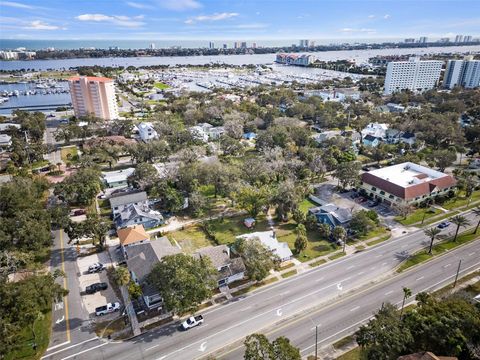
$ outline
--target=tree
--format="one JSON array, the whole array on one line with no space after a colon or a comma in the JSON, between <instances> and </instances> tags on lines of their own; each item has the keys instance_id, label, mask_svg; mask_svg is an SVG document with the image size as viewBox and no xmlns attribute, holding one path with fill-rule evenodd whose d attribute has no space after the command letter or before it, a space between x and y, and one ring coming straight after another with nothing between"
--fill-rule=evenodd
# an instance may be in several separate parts
<instances>
[{"instance_id":1,"label":"tree","mask_svg":"<svg viewBox=\"0 0 480 360\"><path fill-rule=\"evenodd\" d=\"M304 225L302 224L298 224L296 230L296 239L294 244L295 248L295 251L299 254L307 248L308 244L308 242L306 234L306 229Z\"/></svg>"},{"instance_id":2,"label":"tree","mask_svg":"<svg viewBox=\"0 0 480 360\"><path fill-rule=\"evenodd\" d=\"M87 214L87 218L83 224L84 234L82 235L92 238L94 244L96 243L100 248L104 247L107 233L111 225L101 217L97 214Z\"/></svg>"},{"instance_id":3,"label":"tree","mask_svg":"<svg viewBox=\"0 0 480 360\"><path fill-rule=\"evenodd\" d=\"M331 226L325 223L322 223L318 225L318 230L321 237L328 240L331 234Z\"/></svg>"},{"instance_id":4,"label":"tree","mask_svg":"<svg viewBox=\"0 0 480 360\"><path fill-rule=\"evenodd\" d=\"M478 206L473 209L472 208L472 212L476 215L474 216L480 217L480 206ZM476 234L480 225L480 218L479 221L478 221L474 231L474 234Z\"/></svg>"},{"instance_id":5,"label":"tree","mask_svg":"<svg viewBox=\"0 0 480 360\"><path fill-rule=\"evenodd\" d=\"M315 215L311 213L308 213L305 220L305 224L307 229L309 230L313 230L317 229L318 225L317 223L317 219Z\"/></svg>"},{"instance_id":6,"label":"tree","mask_svg":"<svg viewBox=\"0 0 480 360\"><path fill-rule=\"evenodd\" d=\"M143 190L148 190L157 182L159 177L156 168L152 165L148 163L141 163L136 165L135 171L132 175L128 177L128 184L133 187Z\"/></svg>"},{"instance_id":7,"label":"tree","mask_svg":"<svg viewBox=\"0 0 480 360\"><path fill-rule=\"evenodd\" d=\"M461 215L457 215L451 218L450 217L450 221L456 225L458 225L457 226L453 241L455 242L457 238L459 230L462 227L466 227L470 225L470 221L468 219Z\"/></svg>"},{"instance_id":8,"label":"tree","mask_svg":"<svg viewBox=\"0 0 480 360\"><path fill-rule=\"evenodd\" d=\"M84 168L77 171L77 172L65 178L62 182L57 184L54 191L56 195L62 196L66 202L72 205L90 205L102 188L103 184L100 179L100 173L98 170L91 168Z\"/></svg>"},{"instance_id":9,"label":"tree","mask_svg":"<svg viewBox=\"0 0 480 360\"><path fill-rule=\"evenodd\" d=\"M292 216L294 220L297 224L304 224L306 221L306 214L301 210L297 208L293 210L292 215Z\"/></svg>"},{"instance_id":10,"label":"tree","mask_svg":"<svg viewBox=\"0 0 480 360\"><path fill-rule=\"evenodd\" d=\"M261 242L258 238L246 239L240 238L235 241L234 247L235 251L242 257L246 268L246 274L251 280L260 281L269 275L270 270L274 268L276 259L271 253Z\"/></svg>"},{"instance_id":11,"label":"tree","mask_svg":"<svg viewBox=\"0 0 480 360\"><path fill-rule=\"evenodd\" d=\"M299 349L293 346L288 338L284 337L279 337L270 343L266 336L262 334L254 334L247 336L244 342L245 347L244 360L301 360L301 357Z\"/></svg>"},{"instance_id":12,"label":"tree","mask_svg":"<svg viewBox=\"0 0 480 360\"><path fill-rule=\"evenodd\" d=\"M254 218L258 215L264 206L266 206L269 200L269 194L268 190L266 186L255 187L250 185L241 186L239 190L235 192L233 196L239 207L247 211L250 216Z\"/></svg>"},{"instance_id":13,"label":"tree","mask_svg":"<svg viewBox=\"0 0 480 360\"><path fill-rule=\"evenodd\" d=\"M58 229L64 229L69 227L70 225L70 211L68 207L69 206L61 205L54 205L48 209L48 211L50 215L52 226Z\"/></svg>"},{"instance_id":14,"label":"tree","mask_svg":"<svg viewBox=\"0 0 480 360\"><path fill-rule=\"evenodd\" d=\"M361 163L354 161L339 163L334 173L334 177L337 178L341 187L345 189L348 186L356 186L359 181L359 172L361 168Z\"/></svg>"},{"instance_id":15,"label":"tree","mask_svg":"<svg viewBox=\"0 0 480 360\"><path fill-rule=\"evenodd\" d=\"M201 217L205 215L205 213L209 212L211 208L211 204L210 200L206 196L201 193L197 191L196 191L192 193L191 193L188 199L188 208L190 212L191 213L196 217Z\"/></svg>"},{"instance_id":16,"label":"tree","mask_svg":"<svg viewBox=\"0 0 480 360\"><path fill-rule=\"evenodd\" d=\"M437 168L442 172L455 161L457 156L455 151L448 150L444 149L439 149L441 150L437 150L433 151L430 158L434 163Z\"/></svg>"},{"instance_id":17,"label":"tree","mask_svg":"<svg viewBox=\"0 0 480 360\"><path fill-rule=\"evenodd\" d=\"M272 203L278 207L276 209L278 217L283 221L288 221L288 214L298 208L298 203L299 203L304 194L300 187L291 180L287 180L279 184L275 194L272 199Z\"/></svg>"},{"instance_id":18,"label":"tree","mask_svg":"<svg viewBox=\"0 0 480 360\"><path fill-rule=\"evenodd\" d=\"M352 218L350 222L349 227L356 235L361 236L365 235L371 230L375 227L375 222L368 216L368 211L364 210L361 210L353 213Z\"/></svg>"},{"instance_id":19,"label":"tree","mask_svg":"<svg viewBox=\"0 0 480 360\"><path fill-rule=\"evenodd\" d=\"M405 287L402 288L404 296L403 297L401 310L400 315L400 319L401 319L403 314L405 302L408 297L412 296L412 292L409 288Z\"/></svg>"},{"instance_id":20,"label":"tree","mask_svg":"<svg viewBox=\"0 0 480 360\"><path fill-rule=\"evenodd\" d=\"M335 241L338 242L342 242L343 244L343 251L345 252L346 239L347 233L345 229L341 226L336 226L333 230L332 235Z\"/></svg>"},{"instance_id":21,"label":"tree","mask_svg":"<svg viewBox=\"0 0 480 360\"><path fill-rule=\"evenodd\" d=\"M424 234L430 238L430 244L428 253L431 254L432 252L434 241L437 237L437 235L441 233L441 229L440 229L436 227L431 227L433 228L426 229L424 230Z\"/></svg>"},{"instance_id":22,"label":"tree","mask_svg":"<svg viewBox=\"0 0 480 360\"><path fill-rule=\"evenodd\" d=\"M413 209L411 205L407 203L403 203L395 205L395 208L397 211L403 218L405 220L408 215L413 211Z\"/></svg>"},{"instance_id":23,"label":"tree","mask_svg":"<svg viewBox=\"0 0 480 360\"><path fill-rule=\"evenodd\" d=\"M148 276L147 281L159 291L165 303L166 308L175 313L180 314L191 312L195 312L203 301L211 297L212 291L216 284L215 278L217 271L213 268L209 259L204 257L198 259L188 255L182 254L164 256L161 261L155 265Z\"/></svg>"},{"instance_id":24,"label":"tree","mask_svg":"<svg viewBox=\"0 0 480 360\"><path fill-rule=\"evenodd\" d=\"M114 276L113 276L117 285L121 286L125 286L129 284L131 280L130 274L129 270L125 267L121 266L119 266L114 269Z\"/></svg>"}]
</instances>

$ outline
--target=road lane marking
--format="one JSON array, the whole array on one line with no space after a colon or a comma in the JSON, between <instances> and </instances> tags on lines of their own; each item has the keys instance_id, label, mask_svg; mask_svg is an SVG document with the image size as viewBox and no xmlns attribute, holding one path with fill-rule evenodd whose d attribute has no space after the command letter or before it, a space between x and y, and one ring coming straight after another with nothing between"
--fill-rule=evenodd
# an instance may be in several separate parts
<instances>
[{"instance_id":1,"label":"road lane marking","mask_svg":"<svg viewBox=\"0 0 480 360\"><path fill-rule=\"evenodd\" d=\"M88 349L86 349L77 353L70 355L60 360L67 360L82 354L96 349L103 346L111 344L108 342L106 342Z\"/></svg>"},{"instance_id":2,"label":"road lane marking","mask_svg":"<svg viewBox=\"0 0 480 360\"><path fill-rule=\"evenodd\" d=\"M347 267L346 270L349 270L355 267L355 265L354 265Z\"/></svg>"},{"instance_id":3,"label":"road lane marking","mask_svg":"<svg viewBox=\"0 0 480 360\"><path fill-rule=\"evenodd\" d=\"M58 324L64 321L65 320L65 316L62 316L60 319L56 320L56 324Z\"/></svg>"},{"instance_id":4,"label":"road lane marking","mask_svg":"<svg viewBox=\"0 0 480 360\"><path fill-rule=\"evenodd\" d=\"M69 311L68 306L68 293L63 299L64 306L65 310L66 328L67 337L67 341L71 341L70 328L70 324L68 314ZM61 252L62 268L63 274L66 274L65 267L64 249L63 236L63 231L61 228L59 231L59 238L60 240ZM63 281L64 289L68 289L66 275L63 277Z\"/></svg>"},{"instance_id":5,"label":"road lane marking","mask_svg":"<svg viewBox=\"0 0 480 360\"><path fill-rule=\"evenodd\" d=\"M70 343L71 342L67 341L66 342L59 344L56 345L51 347L47 348L46 352L53 350L62 346L66 345Z\"/></svg>"},{"instance_id":6,"label":"road lane marking","mask_svg":"<svg viewBox=\"0 0 480 360\"><path fill-rule=\"evenodd\" d=\"M281 295L285 295L291 292L292 291L288 290L282 293L281 294Z\"/></svg>"},{"instance_id":7,"label":"road lane marking","mask_svg":"<svg viewBox=\"0 0 480 360\"><path fill-rule=\"evenodd\" d=\"M57 351L53 353L43 356L41 359L47 358L53 355L57 354L75 347L79 346L83 344L91 341L99 339L97 338L99 337L95 337L90 339L70 346L63 349ZM53 346L52 349L54 348ZM48 352L48 349L47 350Z\"/></svg>"},{"instance_id":8,"label":"road lane marking","mask_svg":"<svg viewBox=\"0 0 480 360\"><path fill-rule=\"evenodd\" d=\"M442 266L445 268L446 268L450 266L451 266L451 264L447 264L447 265Z\"/></svg>"},{"instance_id":9,"label":"road lane marking","mask_svg":"<svg viewBox=\"0 0 480 360\"><path fill-rule=\"evenodd\" d=\"M343 288L341 283L338 283L337 285L337 289L341 291Z\"/></svg>"},{"instance_id":10,"label":"road lane marking","mask_svg":"<svg viewBox=\"0 0 480 360\"><path fill-rule=\"evenodd\" d=\"M395 291L392 290L390 291L389 291L383 295L389 295L393 293Z\"/></svg>"},{"instance_id":11,"label":"road lane marking","mask_svg":"<svg viewBox=\"0 0 480 360\"><path fill-rule=\"evenodd\" d=\"M280 307L278 310L277 308L276 315L280 317L281 315L282 317L282 310Z\"/></svg>"},{"instance_id":12,"label":"road lane marking","mask_svg":"<svg viewBox=\"0 0 480 360\"><path fill-rule=\"evenodd\" d=\"M55 303L54 306L54 310L56 311L60 310L63 310L64 307L63 302L57 302L59 303Z\"/></svg>"},{"instance_id":13,"label":"road lane marking","mask_svg":"<svg viewBox=\"0 0 480 360\"><path fill-rule=\"evenodd\" d=\"M418 281L424 278L424 276L422 276L418 278L415 280Z\"/></svg>"},{"instance_id":14,"label":"road lane marking","mask_svg":"<svg viewBox=\"0 0 480 360\"><path fill-rule=\"evenodd\" d=\"M240 309L241 312L246 311L252 308L252 306L247 306L246 308Z\"/></svg>"},{"instance_id":15,"label":"road lane marking","mask_svg":"<svg viewBox=\"0 0 480 360\"><path fill-rule=\"evenodd\" d=\"M155 345L145 349L145 351L148 351L157 347L161 345L160 344L156 344L158 345Z\"/></svg>"},{"instance_id":16,"label":"road lane marking","mask_svg":"<svg viewBox=\"0 0 480 360\"><path fill-rule=\"evenodd\" d=\"M319 282L323 280L325 278L323 277L320 278L315 280L315 282Z\"/></svg>"},{"instance_id":17,"label":"road lane marking","mask_svg":"<svg viewBox=\"0 0 480 360\"><path fill-rule=\"evenodd\" d=\"M383 266L387 265L387 262L383 262L382 265Z\"/></svg>"},{"instance_id":18,"label":"road lane marking","mask_svg":"<svg viewBox=\"0 0 480 360\"><path fill-rule=\"evenodd\" d=\"M357 306L355 307L351 309L350 308L350 312L352 312L357 310L361 307L359 306Z\"/></svg>"},{"instance_id":19,"label":"road lane marking","mask_svg":"<svg viewBox=\"0 0 480 360\"><path fill-rule=\"evenodd\" d=\"M373 270L377 267L374 266L369 269L372 270Z\"/></svg>"},{"instance_id":20,"label":"road lane marking","mask_svg":"<svg viewBox=\"0 0 480 360\"><path fill-rule=\"evenodd\" d=\"M206 342L204 342L200 345L199 350L200 352L204 352L206 349Z\"/></svg>"},{"instance_id":21,"label":"road lane marking","mask_svg":"<svg viewBox=\"0 0 480 360\"><path fill-rule=\"evenodd\" d=\"M471 256L475 254L477 252L472 252L467 255L470 256Z\"/></svg>"},{"instance_id":22,"label":"road lane marking","mask_svg":"<svg viewBox=\"0 0 480 360\"><path fill-rule=\"evenodd\" d=\"M362 271L357 274L357 275L361 275L365 273L366 272Z\"/></svg>"},{"instance_id":23,"label":"road lane marking","mask_svg":"<svg viewBox=\"0 0 480 360\"><path fill-rule=\"evenodd\" d=\"M376 256L375 257L375 258L379 258L383 256L384 255L380 254Z\"/></svg>"}]
</instances>

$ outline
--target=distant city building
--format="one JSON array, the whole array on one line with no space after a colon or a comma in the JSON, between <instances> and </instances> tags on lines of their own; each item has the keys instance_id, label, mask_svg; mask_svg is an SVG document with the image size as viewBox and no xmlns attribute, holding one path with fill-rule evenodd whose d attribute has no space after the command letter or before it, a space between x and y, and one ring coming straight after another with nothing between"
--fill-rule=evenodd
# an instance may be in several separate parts
<instances>
[{"instance_id":1,"label":"distant city building","mask_svg":"<svg viewBox=\"0 0 480 360\"><path fill-rule=\"evenodd\" d=\"M464 41L462 42L472 42L472 36L464 36Z\"/></svg>"},{"instance_id":2,"label":"distant city building","mask_svg":"<svg viewBox=\"0 0 480 360\"><path fill-rule=\"evenodd\" d=\"M428 38L426 37L420 37L419 39L419 43L426 43L428 40Z\"/></svg>"},{"instance_id":3,"label":"distant city building","mask_svg":"<svg viewBox=\"0 0 480 360\"><path fill-rule=\"evenodd\" d=\"M68 79L74 112L77 117L89 115L90 114L102 119L109 120L118 119L118 111L116 99L114 82L112 79L103 77L89 77L81 76Z\"/></svg>"},{"instance_id":4,"label":"distant city building","mask_svg":"<svg viewBox=\"0 0 480 360\"><path fill-rule=\"evenodd\" d=\"M310 43L310 47L315 47L315 41L312 41L311 39Z\"/></svg>"},{"instance_id":5,"label":"distant city building","mask_svg":"<svg viewBox=\"0 0 480 360\"><path fill-rule=\"evenodd\" d=\"M27 51L23 48L19 48L14 51L0 51L0 59L7 60L29 60L35 58L36 54L36 52L31 51Z\"/></svg>"},{"instance_id":6,"label":"distant city building","mask_svg":"<svg viewBox=\"0 0 480 360\"><path fill-rule=\"evenodd\" d=\"M254 41L252 44L252 48L254 49L257 48L257 45Z\"/></svg>"},{"instance_id":7,"label":"distant city building","mask_svg":"<svg viewBox=\"0 0 480 360\"><path fill-rule=\"evenodd\" d=\"M117 46L111 46L110 45L109 50L119 50L119 47Z\"/></svg>"},{"instance_id":8,"label":"distant city building","mask_svg":"<svg viewBox=\"0 0 480 360\"><path fill-rule=\"evenodd\" d=\"M415 41L415 39L413 38L407 38L403 41L406 43L414 43Z\"/></svg>"},{"instance_id":9,"label":"distant city building","mask_svg":"<svg viewBox=\"0 0 480 360\"><path fill-rule=\"evenodd\" d=\"M456 86L462 86L466 88L475 88L480 87L480 60L473 60L473 57L468 57L464 60L449 60L446 68L443 85L444 88L452 89Z\"/></svg>"},{"instance_id":10,"label":"distant city building","mask_svg":"<svg viewBox=\"0 0 480 360\"><path fill-rule=\"evenodd\" d=\"M237 49L240 47L240 43L236 41L234 43L234 48Z\"/></svg>"},{"instance_id":11,"label":"distant city building","mask_svg":"<svg viewBox=\"0 0 480 360\"><path fill-rule=\"evenodd\" d=\"M292 65L303 66L307 66L315 62L316 58L312 55L308 55L304 54L305 55L289 54L281 53L276 55L276 62L281 64Z\"/></svg>"},{"instance_id":12,"label":"distant city building","mask_svg":"<svg viewBox=\"0 0 480 360\"><path fill-rule=\"evenodd\" d=\"M458 43L463 42L463 35L456 35L455 39L455 43Z\"/></svg>"},{"instance_id":13,"label":"distant city building","mask_svg":"<svg viewBox=\"0 0 480 360\"><path fill-rule=\"evenodd\" d=\"M223 49L227 49L228 47L229 46L225 43L224 45L223 43Z\"/></svg>"},{"instance_id":14,"label":"distant city building","mask_svg":"<svg viewBox=\"0 0 480 360\"><path fill-rule=\"evenodd\" d=\"M309 47L309 40L307 39L303 40L300 40L300 47L304 47L305 48Z\"/></svg>"},{"instance_id":15,"label":"distant city building","mask_svg":"<svg viewBox=\"0 0 480 360\"><path fill-rule=\"evenodd\" d=\"M150 45L150 49L154 50L156 47L155 43L151 43Z\"/></svg>"},{"instance_id":16,"label":"distant city building","mask_svg":"<svg viewBox=\"0 0 480 360\"><path fill-rule=\"evenodd\" d=\"M246 47L247 49L247 42L241 42L241 48L245 49Z\"/></svg>"},{"instance_id":17,"label":"distant city building","mask_svg":"<svg viewBox=\"0 0 480 360\"><path fill-rule=\"evenodd\" d=\"M446 37L442 38L438 41L441 43L448 43L450 40L450 38Z\"/></svg>"},{"instance_id":18,"label":"distant city building","mask_svg":"<svg viewBox=\"0 0 480 360\"><path fill-rule=\"evenodd\" d=\"M411 58L407 61L401 61L389 62L387 66L387 70L385 79L384 94L388 95L398 91L407 90L407 89L416 92L422 92L434 88L439 80L441 71L444 61L430 60L423 61L418 58Z\"/></svg>"},{"instance_id":19,"label":"distant city building","mask_svg":"<svg viewBox=\"0 0 480 360\"><path fill-rule=\"evenodd\" d=\"M215 47L215 46L214 42L209 42L209 49L214 49Z\"/></svg>"}]
</instances>

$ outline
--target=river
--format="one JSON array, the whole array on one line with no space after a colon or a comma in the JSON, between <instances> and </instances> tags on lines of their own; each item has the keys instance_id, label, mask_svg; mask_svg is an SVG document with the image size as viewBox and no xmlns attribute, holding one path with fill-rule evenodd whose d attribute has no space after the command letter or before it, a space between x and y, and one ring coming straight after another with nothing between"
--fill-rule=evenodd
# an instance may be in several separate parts
<instances>
[{"instance_id":1,"label":"river","mask_svg":"<svg viewBox=\"0 0 480 360\"><path fill-rule=\"evenodd\" d=\"M154 65L201 65L215 63L237 65L245 65L252 64L256 65L273 63L276 54L254 54L252 55L233 55L169 57L120 57L77 59L51 60L0 61L0 68L3 70L18 70L22 69L43 70L51 69L62 70L80 66L133 66L138 67ZM421 48L399 48L363 50L351 50L314 52L308 53L316 56L319 60L328 61L347 59L355 60L359 64L364 63L371 57L379 55L404 55L408 54L417 55L422 55L444 53L460 54L473 53L480 53L480 45L474 45L470 46L435 47Z\"/></svg>"}]
</instances>

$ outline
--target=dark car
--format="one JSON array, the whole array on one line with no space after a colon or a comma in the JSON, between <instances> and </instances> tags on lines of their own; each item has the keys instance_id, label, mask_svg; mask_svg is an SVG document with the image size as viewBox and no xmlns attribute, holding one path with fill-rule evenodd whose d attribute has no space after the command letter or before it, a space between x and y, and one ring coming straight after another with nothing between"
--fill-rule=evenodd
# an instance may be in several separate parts
<instances>
[{"instance_id":1,"label":"dark car","mask_svg":"<svg viewBox=\"0 0 480 360\"><path fill-rule=\"evenodd\" d=\"M437 227L440 229L443 229L448 227L450 224L451 223L447 221L443 221L445 222L441 222Z\"/></svg>"},{"instance_id":2,"label":"dark car","mask_svg":"<svg viewBox=\"0 0 480 360\"><path fill-rule=\"evenodd\" d=\"M95 283L90 285L86 287L85 292L88 294L93 294L99 291L105 290L108 288L108 284L103 282L99 283Z\"/></svg>"},{"instance_id":3,"label":"dark car","mask_svg":"<svg viewBox=\"0 0 480 360\"><path fill-rule=\"evenodd\" d=\"M77 209L79 210L75 210L73 213L74 217L75 216L85 215L86 213L87 212L83 209Z\"/></svg>"}]
</instances>

